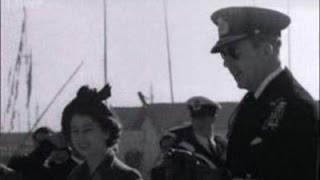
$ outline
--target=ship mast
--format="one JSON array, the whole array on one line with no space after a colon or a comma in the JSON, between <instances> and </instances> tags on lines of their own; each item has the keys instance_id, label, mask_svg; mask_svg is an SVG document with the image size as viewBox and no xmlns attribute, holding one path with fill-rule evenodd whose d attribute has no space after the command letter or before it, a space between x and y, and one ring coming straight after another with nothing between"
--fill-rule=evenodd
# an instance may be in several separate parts
<instances>
[{"instance_id":1,"label":"ship mast","mask_svg":"<svg viewBox=\"0 0 320 180\"><path fill-rule=\"evenodd\" d=\"M104 65L104 83L107 84L107 79L108 81L107 76L107 19L106 15L107 17L107 13L106 4L107 6L106 0L103 0L103 17L104 33L104 59L103 57Z\"/></svg>"},{"instance_id":2,"label":"ship mast","mask_svg":"<svg viewBox=\"0 0 320 180\"><path fill-rule=\"evenodd\" d=\"M167 5L166 0L163 0L164 19L166 36L166 45L167 51L168 65L169 75L170 91L171 103L174 103L174 95L173 86L172 69L171 57L170 44L169 31L168 26L167 9Z\"/></svg>"}]
</instances>

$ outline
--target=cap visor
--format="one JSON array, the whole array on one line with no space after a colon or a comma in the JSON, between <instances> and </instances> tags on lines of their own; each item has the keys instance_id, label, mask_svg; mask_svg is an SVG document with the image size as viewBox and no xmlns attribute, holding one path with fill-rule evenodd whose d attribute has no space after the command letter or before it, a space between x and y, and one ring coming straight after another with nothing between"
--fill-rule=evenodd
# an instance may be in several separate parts
<instances>
[{"instance_id":1,"label":"cap visor","mask_svg":"<svg viewBox=\"0 0 320 180\"><path fill-rule=\"evenodd\" d=\"M217 42L213 48L212 47L211 53L219 53L221 50L221 48L227 45L240 40L244 39L250 35L246 34L243 34L241 35L234 36L230 36L228 37L222 38Z\"/></svg>"}]
</instances>

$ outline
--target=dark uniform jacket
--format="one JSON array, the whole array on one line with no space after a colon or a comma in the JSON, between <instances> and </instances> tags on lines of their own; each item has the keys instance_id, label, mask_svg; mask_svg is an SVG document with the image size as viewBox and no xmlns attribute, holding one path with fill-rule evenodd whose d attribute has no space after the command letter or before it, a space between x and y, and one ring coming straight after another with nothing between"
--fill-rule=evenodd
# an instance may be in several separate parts
<instances>
[{"instance_id":1,"label":"dark uniform jacket","mask_svg":"<svg viewBox=\"0 0 320 180\"><path fill-rule=\"evenodd\" d=\"M48 168L44 166L44 163L49 154L42 145L34 150L30 153L31 154L25 155L13 156L9 161L8 166L13 169L17 172L21 173L23 177L23 179L28 180L41 180L45 179L48 180L52 180L52 177L50 175L49 170Z\"/></svg>"},{"instance_id":2,"label":"dark uniform jacket","mask_svg":"<svg viewBox=\"0 0 320 180\"><path fill-rule=\"evenodd\" d=\"M224 166L225 162L225 158L226 146L226 141L220 136L214 136L214 139L216 143L216 147L210 146L210 151L209 151L199 143L195 136L193 129L194 128L190 125L185 127L172 130L171 129L171 133L175 134L177 138L177 145L173 148L183 149L196 153L202 156L210 161L214 166L219 167Z\"/></svg>"},{"instance_id":3,"label":"dark uniform jacket","mask_svg":"<svg viewBox=\"0 0 320 180\"><path fill-rule=\"evenodd\" d=\"M225 162L226 142L222 137L218 136L214 137L216 144L215 148L212 146L210 151L208 150L199 143L195 136L192 126L189 126L175 129L170 131L174 136L177 143L173 145L173 149L168 152L163 161L160 165L153 168L151 174L152 180L219 180L228 179L228 175L225 166Z\"/></svg>"},{"instance_id":4,"label":"dark uniform jacket","mask_svg":"<svg viewBox=\"0 0 320 180\"><path fill-rule=\"evenodd\" d=\"M248 175L254 178L258 178L268 180L311 180L315 179L316 159L316 121L318 120L315 103L312 98L292 76L286 68L274 79L269 83L259 98L255 100L252 93L248 93L241 102L232 119L232 125L229 133L229 137L227 159L227 165L231 170L234 177L244 177Z\"/></svg>"},{"instance_id":5,"label":"dark uniform jacket","mask_svg":"<svg viewBox=\"0 0 320 180\"><path fill-rule=\"evenodd\" d=\"M90 174L89 168L86 162L77 167L73 170L68 178L68 180L142 180L142 178L140 174L137 170L134 169L129 167L119 160L115 155L111 154L105 156L105 158L97 168L93 174Z\"/></svg>"}]
</instances>

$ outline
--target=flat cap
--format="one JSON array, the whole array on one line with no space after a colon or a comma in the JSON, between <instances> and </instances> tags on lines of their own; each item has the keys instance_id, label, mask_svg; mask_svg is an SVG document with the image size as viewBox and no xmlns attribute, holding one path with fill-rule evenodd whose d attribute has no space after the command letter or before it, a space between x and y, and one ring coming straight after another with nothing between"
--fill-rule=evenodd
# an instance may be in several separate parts
<instances>
[{"instance_id":1,"label":"flat cap","mask_svg":"<svg viewBox=\"0 0 320 180\"><path fill-rule=\"evenodd\" d=\"M188 100L187 101L187 105L190 111L192 116L214 116L217 110L221 108L221 105L218 103L214 102L211 100L205 97L201 96L197 96L193 97Z\"/></svg>"},{"instance_id":2,"label":"flat cap","mask_svg":"<svg viewBox=\"0 0 320 180\"><path fill-rule=\"evenodd\" d=\"M289 16L277 11L269 9L254 7L228 7L216 11L212 14L211 19L218 27L219 35L219 39L211 51L213 53L218 53L222 47L231 43L244 39L253 35L263 34L267 34L279 36L281 35L281 30L285 29L290 23L290 19Z\"/></svg>"}]
</instances>

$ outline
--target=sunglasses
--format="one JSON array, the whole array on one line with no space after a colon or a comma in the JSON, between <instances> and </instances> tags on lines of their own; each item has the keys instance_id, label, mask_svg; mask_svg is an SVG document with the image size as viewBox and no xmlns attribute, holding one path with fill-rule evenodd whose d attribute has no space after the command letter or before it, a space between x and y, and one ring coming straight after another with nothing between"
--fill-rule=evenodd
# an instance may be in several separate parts
<instances>
[{"instance_id":1,"label":"sunglasses","mask_svg":"<svg viewBox=\"0 0 320 180\"><path fill-rule=\"evenodd\" d=\"M223 59L227 58L225 57L230 57L235 60L237 60L239 57L239 53L236 52L236 48L233 46L229 46L224 48L220 51L220 53Z\"/></svg>"}]
</instances>

